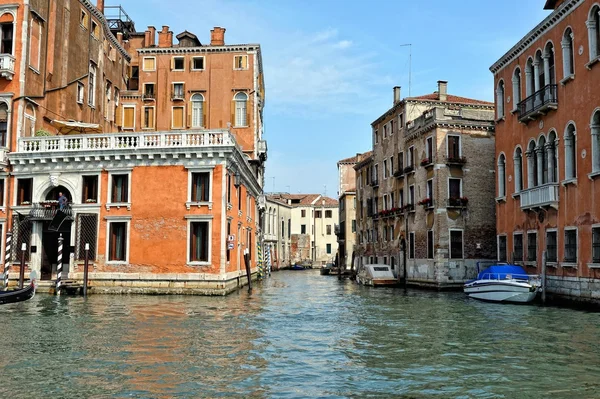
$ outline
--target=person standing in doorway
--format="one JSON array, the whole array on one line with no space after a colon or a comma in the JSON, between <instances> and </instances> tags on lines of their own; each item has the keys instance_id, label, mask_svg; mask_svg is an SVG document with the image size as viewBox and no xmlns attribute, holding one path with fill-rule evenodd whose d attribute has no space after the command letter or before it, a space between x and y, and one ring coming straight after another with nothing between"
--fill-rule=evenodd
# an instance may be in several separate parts
<instances>
[{"instance_id":1,"label":"person standing in doorway","mask_svg":"<svg viewBox=\"0 0 600 399\"><path fill-rule=\"evenodd\" d=\"M59 192L59 199L58 197L59 208L61 211L65 208L68 202L68 200L66 196L61 192Z\"/></svg>"}]
</instances>

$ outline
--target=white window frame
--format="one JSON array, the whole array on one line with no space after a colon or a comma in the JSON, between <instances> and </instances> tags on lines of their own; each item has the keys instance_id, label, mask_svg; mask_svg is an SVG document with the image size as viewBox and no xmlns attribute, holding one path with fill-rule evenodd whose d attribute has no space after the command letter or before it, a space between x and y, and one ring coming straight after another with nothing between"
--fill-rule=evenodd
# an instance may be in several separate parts
<instances>
[{"instance_id":1,"label":"white window frame","mask_svg":"<svg viewBox=\"0 0 600 399\"><path fill-rule=\"evenodd\" d=\"M453 177L449 176L447 180L447 188L448 198L452 198L450 196L450 180L459 180L460 182L460 193L459 198L463 197L463 179L459 177Z\"/></svg>"},{"instance_id":2,"label":"white window frame","mask_svg":"<svg viewBox=\"0 0 600 399\"><path fill-rule=\"evenodd\" d=\"M184 105L177 105L171 107L171 130L182 130L186 129L186 106ZM175 108L183 108L183 114L182 127L178 128L174 127L173 121L174 122L173 112Z\"/></svg>"},{"instance_id":3,"label":"white window frame","mask_svg":"<svg viewBox=\"0 0 600 399\"><path fill-rule=\"evenodd\" d=\"M506 241L506 251L508 251L508 246L507 235L506 233L502 233L497 235L497 261L499 262L503 261L499 259L500 253L500 247L499 245L500 241L500 237L504 237ZM508 253L506 253L506 261L508 261ZM463 240L464 242L464 238L463 236Z\"/></svg>"},{"instance_id":4,"label":"white window frame","mask_svg":"<svg viewBox=\"0 0 600 399\"><path fill-rule=\"evenodd\" d=\"M177 98L179 100L185 100L185 82L179 81L181 82L172 82L171 85L172 93L172 97L173 99ZM175 85L181 85L182 90L181 91L181 96L177 97L175 97ZM185 114L184 116L184 122L185 120Z\"/></svg>"},{"instance_id":5,"label":"white window frame","mask_svg":"<svg viewBox=\"0 0 600 399\"><path fill-rule=\"evenodd\" d=\"M185 70L185 56L173 56L172 59L172 63L173 67L171 70L171 71L178 72L184 72ZM177 69L175 66L175 60L178 59L183 59L183 68L181 69Z\"/></svg>"},{"instance_id":6,"label":"white window frame","mask_svg":"<svg viewBox=\"0 0 600 399\"><path fill-rule=\"evenodd\" d=\"M113 168L107 169L108 175L108 182L106 204L105 206L107 211L114 206L118 209L122 207L126 207L128 211L131 211L131 194L132 168ZM115 203L111 202L112 194L113 179L113 175L128 175L128 202L117 202Z\"/></svg>"},{"instance_id":7,"label":"white window frame","mask_svg":"<svg viewBox=\"0 0 600 399\"><path fill-rule=\"evenodd\" d=\"M199 208L203 206L207 206L209 210L212 210L213 204L213 176L214 166L208 166L206 167L192 167L188 168L187 200L186 204L186 209L190 210L192 206L196 206ZM205 173L207 172L209 173L209 201L205 202L201 201L201 202L191 200L192 190L192 173Z\"/></svg>"},{"instance_id":8,"label":"white window frame","mask_svg":"<svg viewBox=\"0 0 600 399\"><path fill-rule=\"evenodd\" d=\"M556 235L556 261L553 262L547 261L547 266L556 267L560 261L558 257L559 249L560 238L558 234L558 229L556 228L549 228L545 230L545 237L544 235L545 243L545 250L547 254L548 249L547 244L548 246L548 233L554 232Z\"/></svg>"},{"instance_id":9,"label":"white window frame","mask_svg":"<svg viewBox=\"0 0 600 399\"><path fill-rule=\"evenodd\" d=\"M156 106L144 106L146 105L142 106L142 130L153 130L155 129L156 117ZM143 126L145 118L145 110L146 108L150 108L154 109L153 115L152 126L143 127L145 126Z\"/></svg>"},{"instance_id":10,"label":"white window frame","mask_svg":"<svg viewBox=\"0 0 600 399\"><path fill-rule=\"evenodd\" d=\"M434 192L433 185L433 178L426 180L426 198L428 198L432 200L433 202L433 190ZM431 182L431 189L430 191L430 187L429 182Z\"/></svg>"},{"instance_id":11,"label":"white window frame","mask_svg":"<svg viewBox=\"0 0 600 399\"><path fill-rule=\"evenodd\" d=\"M539 240L540 238L537 230L527 230L526 233L526 239L527 237L526 246L527 250L528 251L523 254L526 255L525 264L531 266L536 266L538 262L541 262L541 259L539 259L538 254L540 248L539 244ZM536 248L536 253L535 260L533 261L529 261L529 235L531 234L535 234Z\"/></svg>"},{"instance_id":12,"label":"white window frame","mask_svg":"<svg viewBox=\"0 0 600 399\"><path fill-rule=\"evenodd\" d=\"M4 180L4 186L2 202L3 205L0 206L0 212L6 213L8 197L7 189L8 181L8 175L4 174L0 174L0 180ZM16 197L14 203L16 204Z\"/></svg>"},{"instance_id":13,"label":"white window frame","mask_svg":"<svg viewBox=\"0 0 600 399\"><path fill-rule=\"evenodd\" d=\"M249 125L248 115L248 111L250 96L246 93L242 91L238 91L233 95L234 109L234 121L232 121L232 127L237 128L247 128ZM245 120L245 124L237 125L238 117L238 104L243 102L245 103L245 115L242 116ZM236 98L240 93L246 95L246 100L244 101L237 100ZM242 115L240 115L241 120Z\"/></svg>"},{"instance_id":14,"label":"white window frame","mask_svg":"<svg viewBox=\"0 0 600 399\"><path fill-rule=\"evenodd\" d=\"M522 258L518 260L512 259L513 263L517 264L521 264L525 261L524 257L526 253L524 250L525 248L524 246L525 242L523 238L523 231L514 231L512 235L512 240L513 238L512 245L511 258L513 257L512 256L515 252L515 236L521 235L522 251ZM508 255L507 253L507 257L508 259Z\"/></svg>"},{"instance_id":15,"label":"white window frame","mask_svg":"<svg viewBox=\"0 0 600 399\"><path fill-rule=\"evenodd\" d=\"M204 107L205 107L206 103L204 94L196 92L197 93L192 93L190 97L191 115L191 127L194 128L202 128L206 126L206 122L204 116L206 111ZM194 123L194 103L195 103L198 102L202 103L201 107L201 122L202 122L199 126L195 126ZM199 95L202 99L201 101L194 101L194 97Z\"/></svg>"},{"instance_id":16,"label":"white window frame","mask_svg":"<svg viewBox=\"0 0 600 399\"><path fill-rule=\"evenodd\" d=\"M191 71L204 71L206 68L206 58L203 56L193 56L192 59L191 68L190 66ZM194 61L197 59L203 59L203 68L199 69L195 68L194 65Z\"/></svg>"},{"instance_id":17,"label":"white window frame","mask_svg":"<svg viewBox=\"0 0 600 399\"><path fill-rule=\"evenodd\" d=\"M185 215L187 223L186 255L186 262L188 266L211 266L213 239L213 215ZM208 222L208 230L209 234L208 241L208 262L198 261L191 261L190 253L191 229L191 222Z\"/></svg>"},{"instance_id":18,"label":"white window frame","mask_svg":"<svg viewBox=\"0 0 600 399\"><path fill-rule=\"evenodd\" d=\"M130 254L130 242L131 236L130 232L131 216L105 216L106 224L106 241L105 254L106 264L115 265L125 265L129 264ZM126 235L127 233L126 242L126 257L125 261L110 260L110 228L112 223L123 223L124 221L126 224Z\"/></svg>"},{"instance_id":19,"label":"white window frame","mask_svg":"<svg viewBox=\"0 0 600 399\"><path fill-rule=\"evenodd\" d=\"M563 267L577 268L580 260L579 242L579 229L575 226L565 226L563 230L563 261L559 263ZM567 231L573 231L573 229L576 233L576 262L568 262L564 261L566 250L565 246L566 244L566 238L565 236Z\"/></svg>"},{"instance_id":20,"label":"white window frame","mask_svg":"<svg viewBox=\"0 0 600 399\"><path fill-rule=\"evenodd\" d=\"M414 232L409 232L409 239L407 243L407 259L416 259L416 247L415 236L415 232L413 231ZM411 243L414 248L413 253L411 258L411 256Z\"/></svg>"},{"instance_id":21,"label":"white window frame","mask_svg":"<svg viewBox=\"0 0 600 399\"><path fill-rule=\"evenodd\" d=\"M102 178L101 173L97 172L95 173L91 173L83 172L80 176L79 181L81 186L80 195L81 195L83 187L83 180L84 176L96 176L98 180L97 181L97 193L96 202L94 203L88 203L84 202L83 197L81 197L81 201L82 205L97 206L100 204L101 198L101 188Z\"/></svg>"},{"instance_id":22,"label":"white window frame","mask_svg":"<svg viewBox=\"0 0 600 399\"><path fill-rule=\"evenodd\" d=\"M151 72L156 71L156 57L154 56L147 56L142 58L142 62L141 69L143 72ZM145 69L145 60L147 59L153 59L154 61L154 69Z\"/></svg>"},{"instance_id":23,"label":"white window frame","mask_svg":"<svg viewBox=\"0 0 600 399\"><path fill-rule=\"evenodd\" d=\"M79 104L84 104L85 94L85 86L82 82L78 81L76 87L76 102Z\"/></svg>"},{"instance_id":24,"label":"white window frame","mask_svg":"<svg viewBox=\"0 0 600 399\"><path fill-rule=\"evenodd\" d=\"M123 104L122 111L122 120L121 118L122 129L128 131L135 131L136 127L136 105L134 104ZM127 108L133 108L133 126L132 128L126 127L124 126L125 120L125 109Z\"/></svg>"},{"instance_id":25,"label":"white window frame","mask_svg":"<svg viewBox=\"0 0 600 399\"><path fill-rule=\"evenodd\" d=\"M248 55L246 54L244 55L234 55L233 62L233 70L248 70L249 68L249 64ZM236 65L236 59L239 57L245 57L246 59L246 68L238 68Z\"/></svg>"},{"instance_id":26,"label":"white window frame","mask_svg":"<svg viewBox=\"0 0 600 399\"><path fill-rule=\"evenodd\" d=\"M448 239L448 251L449 261L458 260L464 260L465 258L465 248L464 229L451 228L447 230L449 231ZM451 235L453 231L460 231L461 233L462 257L460 258L452 258L452 246Z\"/></svg>"},{"instance_id":27,"label":"white window frame","mask_svg":"<svg viewBox=\"0 0 600 399\"><path fill-rule=\"evenodd\" d=\"M153 94L151 95L155 96L152 98L156 99L156 94L157 84L154 82L145 82L144 81L143 86L142 96L145 96L147 91L146 92L146 87L149 85L153 85L154 87Z\"/></svg>"},{"instance_id":28,"label":"white window frame","mask_svg":"<svg viewBox=\"0 0 600 399\"><path fill-rule=\"evenodd\" d=\"M88 74L88 105L94 109L96 105L96 94L98 78L97 74L98 72L98 67L93 62L89 62L89 71L90 75L93 71L93 78L92 80ZM91 94L89 91L92 87Z\"/></svg>"},{"instance_id":29,"label":"white window frame","mask_svg":"<svg viewBox=\"0 0 600 399\"><path fill-rule=\"evenodd\" d=\"M386 180L388 177L388 171L389 173L388 165L388 161L389 160L385 159L383 161L383 171L384 171L383 175L383 179Z\"/></svg>"}]
</instances>

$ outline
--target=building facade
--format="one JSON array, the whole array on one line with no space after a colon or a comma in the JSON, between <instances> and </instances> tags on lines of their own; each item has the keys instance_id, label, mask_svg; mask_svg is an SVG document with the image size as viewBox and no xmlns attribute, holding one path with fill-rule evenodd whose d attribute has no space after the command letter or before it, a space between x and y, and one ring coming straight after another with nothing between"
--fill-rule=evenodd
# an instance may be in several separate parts
<instances>
[{"instance_id":1,"label":"building facade","mask_svg":"<svg viewBox=\"0 0 600 399\"><path fill-rule=\"evenodd\" d=\"M264 216L264 247L263 252L269 251L273 270L289 267L291 264L291 225L292 211L291 200L282 198L278 195L266 195L266 206Z\"/></svg>"},{"instance_id":2,"label":"building facade","mask_svg":"<svg viewBox=\"0 0 600 399\"><path fill-rule=\"evenodd\" d=\"M553 296L586 301L596 301L600 296L600 162L600 97L594 89L600 82L600 4L590 0L547 0L545 8L552 12L516 44L491 67L496 91L496 169L497 179L496 198L498 259L523 264L529 273L542 273L542 255L546 253L547 292Z\"/></svg>"},{"instance_id":3,"label":"building facade","mask_svg":"<svg viewBox=\"0 0 600 399\"><path fill-rule=\"evenodd\" d=\"M357 164L357 188L360 206L364 208L359 214L366 215L367 222L359 222L359 241L360 263L384 263L390 265L396 274L406 278L409 284L446 288L459 287L476 273L477 262L494 260L495 249L491 234L494 229L494 193L493 164L494 142L493 126L494 104L447 94L447 82L439 81L436 93L400 100L400 88L394 88L394 106L372 123L373 139L373 155L370 163Z\"/></svg>"},{"instance_id":4,"label":"building facade","mask_svg":"<svg viewBox=\"0 0 600 399\"><path fill-rule=\"evenodd\" d=\"M93 266L90 277L94 291L227 293L239 286L245 273L243 253L248 250L254 268L260 231L259 210L267 143L262 140L264 89L259 45L225 45L225 28L214 28L209 45L202 45L193 34L183 31L175 45L169 27L162 27L156 44L154 27L140 34L126 14L117 21L106 18L103 0L95 6L86 0L69 0L64 4L53 0L24 2L11 17L18 21L20 11L25 13L22 24L16 23L14 34L23 38L29 54L13 56L22 59L18 87L11 88L23 104L9 104L16 111L7 130L11 176L5 179L5 229L13 232L12 260L17 263L23 246L28 269L40 272L43 280L55 280L57 268L57 245L59 237L64 241L63 276L80 280L86 243ZM56 222L58 192L70 200L62 224ZM41 48L39 61L30 51ZM17 277L13 266L9 277Z\"/></svg>"}]
</instances>

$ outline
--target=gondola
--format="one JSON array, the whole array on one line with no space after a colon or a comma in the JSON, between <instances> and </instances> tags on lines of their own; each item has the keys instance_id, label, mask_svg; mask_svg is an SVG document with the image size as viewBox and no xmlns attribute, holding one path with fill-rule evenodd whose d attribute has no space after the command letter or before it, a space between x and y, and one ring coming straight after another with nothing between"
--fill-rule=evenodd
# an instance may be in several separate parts
<instances>
[{"instance_id":1,"label":"gondola","mask_svg":"<svg viewBox=\"0 0 600 399\"><path fill-rule=\"evenodd\" d=\"M33 279L30 284L24 288L20 289L5 291L0 291L0 305L3 304L14 303L18 302L25 301L32 298L35 294L36 283Z\"/></svg>"}]
</instances>

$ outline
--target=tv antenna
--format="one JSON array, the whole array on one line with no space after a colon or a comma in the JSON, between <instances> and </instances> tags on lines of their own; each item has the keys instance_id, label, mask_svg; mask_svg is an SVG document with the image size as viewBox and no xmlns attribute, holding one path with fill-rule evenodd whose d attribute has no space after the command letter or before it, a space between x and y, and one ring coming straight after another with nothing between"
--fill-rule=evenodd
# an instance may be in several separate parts
<instances>
[{"instance_id":1,"label":"tv antenna","mask_svg":"<svg viewBox=\"0 0 600 399\"><path fill-rule=\"evenodd\" d=\"M402 47L409 47L409 97L411 97L411 83L412 79L411 75L412 63L412 44L408 43L410 44L403 44L399 46Z\"/></svg>"}]
</instances>

